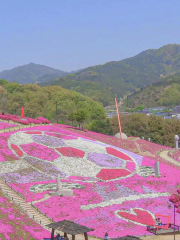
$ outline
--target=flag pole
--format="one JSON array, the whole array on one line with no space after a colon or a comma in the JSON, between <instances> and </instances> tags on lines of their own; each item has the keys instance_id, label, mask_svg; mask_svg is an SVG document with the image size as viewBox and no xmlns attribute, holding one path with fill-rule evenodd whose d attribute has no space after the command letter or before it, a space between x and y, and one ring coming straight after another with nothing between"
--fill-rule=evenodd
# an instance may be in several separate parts
<instances>
[{"instance_id":1,"label":"flag pole","mask_svg":"<svg viewBox=\"0 0 180 240\"><path fill-rule=\"evenodd\" d=\"M121 126L120 117L118 107L117 100L115 97L115 102L117 113L118 118L119 128L121 139L122 140L123 140Z\"/></svg>"}]
</instances>

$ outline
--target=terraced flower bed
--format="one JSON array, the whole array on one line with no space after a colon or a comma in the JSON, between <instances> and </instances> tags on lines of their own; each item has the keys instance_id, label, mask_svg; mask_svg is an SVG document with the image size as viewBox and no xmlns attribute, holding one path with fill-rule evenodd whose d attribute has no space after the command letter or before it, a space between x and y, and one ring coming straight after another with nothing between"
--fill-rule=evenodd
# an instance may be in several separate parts
<instances>
[{"instance_id":1,"label":"terraced flower bed","mask_svg":"<svg viewBox=\"0 0 180 240\"><path fill-rule=\"evenodd\" d=\"M14 124L5 123L7 122L1 122L0 120L0 130L9 128L14 127L18 126Z\"/></svg>"},{"instance_id":2,"label":"terraced flower bed","mask_svg":"<svg viewBox=\"0 0 180 240\"><path fill-rule=\"evenodd\" d=\"M0 239L5 240L9 240L14 239L18 240L19 239L29 239L33 240L37 239L40 240L45 236L49 236L50 238L50 232L46 230L34 221L16 205L8 199L7 199L5 195L0 191Z\"/></svg>"},{"instance_id":3,"label":"terraced flower bed","mask_svg":"<svg viewBox=\"0 0 180 240\"><path fill-rule=\"evenodd\" d=\"M146 225L152 224L154 218L156 213L163 214L166 212L173 220L173 213L168 208L168 200L170 195L178 188L180 183L179 176L179 170L160 162L160 166L161 178L155 178L153 169L156 159L147 158L130 151L130 146L134 149L134 142L129 140L119 140L112 137L86 132L82 135L74 130L56 125L52 126L48 126L39 126L0 135L0 140L5 150L3 153L1 163L3 169L0 173L0 178L4 179L14 190L22 194L27 202L41 200L48 192L56 189L56 182L57 174L60 173L61 181L64 188L73 189L74 193L73 197L62 196L52 197L40 202L34 203L34 206L49 217L56 221L65 219L74 221L91 228L96 229L88 234L98 237L103 237L104 232L108 231L110 237L115 238L119 236L132 235L138 235L151 234L146 231ZM129 151L119 147L124 141L128 143ZM177 214L177 224L180 224L180 214ZM12 167L19 161L16 168ZM13 160L10 161L9 154ZM97 136L97 140L93 139Z\"/></svg>"},{"instance_id":4,"label":"terraced flower bed","mask_svg":"<svg viewBox=\"0 0 180 240\"><path fill-rule=\"evenodd\" d=\"M157 144L144 140L140 139L135 141L139 144L142 151L149 151L151 154L156 155L157 155L157 151L161 150L159 149L169 150L167 149L172 149L172 148Z\"/></svg>"}]
</instances>

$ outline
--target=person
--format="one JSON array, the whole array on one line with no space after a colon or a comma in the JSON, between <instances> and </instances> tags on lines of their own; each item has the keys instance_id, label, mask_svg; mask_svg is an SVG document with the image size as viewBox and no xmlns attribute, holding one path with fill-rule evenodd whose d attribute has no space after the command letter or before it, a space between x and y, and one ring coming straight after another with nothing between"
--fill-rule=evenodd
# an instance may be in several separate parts
<instances>
[{"instance_id":1,"label":"person","mask_svg":"<svg viewBox=\"0 0 180 240\"><path fill-rule=\"evenodd\" d=\"M157 217L156 220L155 225L158 226L159 222Z\"/></svg>"},{"instance_id":2,"label":"person","mask_svg":"<svg viewBox=\"0 0 180 240\"><path fill-rule=\"evenodd\" d=\"M58 233L56 237L57 237L57 240L61 240L62 238L59 233Z\"/></svg>"},{"instance_id":3,"label":"person","mask_svg":"<svg viewBox=\"0 0 180 240\"><path fill-rule=\"evenodd\" d=\"M105 233L104 238L104 240L108 240L108 233Z\"/></svg>"},{"instance_id":4,"label":"person","mask_svg":"<svg viewBox=\"0 0 180 240\"><path fill-rule=\"evenodd\" d=\"M158 226L162 226L162 223L160 218L158 218ZM159 230L161 229L160 227Z\"/></svg>"}]
</instances>

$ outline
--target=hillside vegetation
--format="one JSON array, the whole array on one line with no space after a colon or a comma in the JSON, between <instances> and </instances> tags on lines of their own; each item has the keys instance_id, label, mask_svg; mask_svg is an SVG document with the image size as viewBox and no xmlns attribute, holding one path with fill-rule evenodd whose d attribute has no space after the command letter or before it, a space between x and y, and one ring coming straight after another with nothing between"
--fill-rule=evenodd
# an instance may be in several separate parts
<instances>
[{"instance_id":1,"label":"hillside vegetation","mask_svg":"<svg viewBox=\"0 0 180 240\"><path fill-rule=\"evenodd\" d=\"M108 103L110 104L114 101L114 97L122 97L129 93L135 91L139 88L146 86L158 81L161 75L166 76L180 71L180 45L176 44L169 44L157 49L152 49L142 52L136 56L119 61L115 61L109 62L103 65L99 65L90 67L83 69L78 72L63 77L55 80L44 83L46 85L63 85L63 87L68 89L75 88L79 89L80 93L84 94L82 86L90 82L97 83L102 89L106 89L112 93L112 101ZM91 86L87 84L87 88L91 90ZM97 99L100 100L98 94L97 95ZM94 98L96 95L96 93L94 93ZM86 94L89 94L88 90Z\"/></svg>"},{"instance_id":2,"label":"hillside vegetation","mask_svg":"<svg viewBox=\"0 0 180 240\"><path fill-rule=\"evenodd\" d=\"M160 81L149 86L144 88L142 88L136 92L128 96L128 98L124 101L124 105L128 107L136 107L140 105L142 105L145 107L159 107L157 106L173 107L179 104L180 102L180 74L176 74L168 77L162 78L161 77Z\"/></svg>"},{"instance_id":3,"label":"hillside vegetation","mask_svg":"<svg viewBox=\"0 0 180 240\"><path fill-rule=\"evenodd\" d=\"M111 90L105 87L103 87L99 84L95 82L87 81L88 82L84 81L81 82L73 80L69 80L69 79L65 77L61 79L57 79L51 82L45 83L39 85L46 86L55 85L59 85L64 88L68 89L73 90L80 93L84 95L92 98L93 100L102 102L104 106L112 105L114 102L115 94L113 94Z\"/></svg>"},{"instance_id":4,"label":"hillside vegetation","mask_svg":"<svg viewBox=\"0 0 180 240\"><path fill-rule=\"evenodd\" d=\"M175 135L176 135L180 134L180 121L175 119L164 119L160 116L156 116L154 115L148 116L144 114L139 114L135 113L137 114L127 115L121 116L121 120L122 130L128 136L144 137L145 140L148 140L148 138L151 138L151 141L155 143L171 147L175 147L175 143L174 139ZM120 131L119 130L117 115L110 120L111 124L111 127L114 134Z\"/></svg>"},{"instance_id":5,"label":"hillside vegetation","mask_svg":"<svg viewBox=\"0 0 180 240\"><path fill-rule=\"evenodd\" d=\"M90 98L82 95L74 91L66 90L59 86L41 87L36 84L27 84L21 85L17 83L12 83L5 80L0 80L0 111L17 115L20 115L21 111L21 107L24 106L25 112L25 116L29 117L36 118L40 116L47 118L51 121L55 121L55 119L66 121L69 115L78 111L86 116L85 117L89 121L97 119L106 119L106 114L102 104L94 101ZM56 100L57 102L57 118L56 115Z\"/></svg>"}]
</instances>

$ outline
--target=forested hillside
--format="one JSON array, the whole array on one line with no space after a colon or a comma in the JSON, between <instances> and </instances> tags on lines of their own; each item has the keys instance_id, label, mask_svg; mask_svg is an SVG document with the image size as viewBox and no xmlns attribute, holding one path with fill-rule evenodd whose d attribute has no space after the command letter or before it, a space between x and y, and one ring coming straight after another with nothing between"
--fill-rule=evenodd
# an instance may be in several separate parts
<instances>
[{"instance_id":1,"label":"forested hillside","mask_svg":"<svg viewBox=\"0 0 180 240\"><path fill-rule=\"evenodd\" d=\"M118 97L122 97L129 93L135 91L139 88L146 86L158 81L161 75L166 76L180 72L180 45L176 44L169 44L157 49L152 49L144 51L137 55L133 57L125 59L125 60L109 62L103 65L99 65L86 68L80 71L49 82L45 83L45 85L63 85L63 87L69 89L74 88L74 84L78 90L78 86L80 93L84 94L83 89L81 89L82 84L84 85L89 82L97 83L102 88L113 93L111 96L113 97L112 101L114 101L114 96ZM92 88L88 84L87 87ZM89 94L88 90L86 94Z\"/></svg>"},{"instance_id":2,"label":"forested hillside","mask_svg":"<svg viewBox=\"0 0 180 240\"><path fill-rule=\"evenodd\" d=\"M173 107L179 104L180 102L180 74L176 74L168 77L162 78L161 77L160 81L149 86L144 88L142 88L136 92L128 96L128 97L124 102L126 107L136 107L140 105L142 105L145 107L159 107L157 106Z\"/></svg>"},{"instance_id":3,"label":"forested hillside","mask_svg":"<svg viewBox=\"0 0 180 240\"><path fill-rule=\"evenodd\" d=\"M59 85L64 88L68 89L73 90L80 93L84 95L92 98L93 100L102 102L104 106L112 105L114 103L114 99L116 95L109 89L105 87L104 87L99 84L95 82L87 81L82 81L68 80L68 78L65 78L65 77L61 79L57 79L51 82L45 83L40 85L44 86L55 85Z\"/></svg>"},{"instance_id":4,"label":"forested hillside","mask_svg":"<svg viewBox=\"0 0 180 240\"><path fill-rule=\"evenodd\" d=\"M0 80L0 111L8 113L20 115L21 111L21 107L24 106L26 116L29 117L35 118L39 116L43 116L51 121L55 121L56 117L56 100L57 102L57 111L58 119L61 120L66 121L70 114L78 111L83 113L89 121L96 119L106 119L106 114L104 109L102 103L96 102L90 98L82 95L74 91L66 90L59 86L41 87L36 84L27 84L21 85L17 83L12 83L4 80Z\"/></svg>"}]
</instances>

